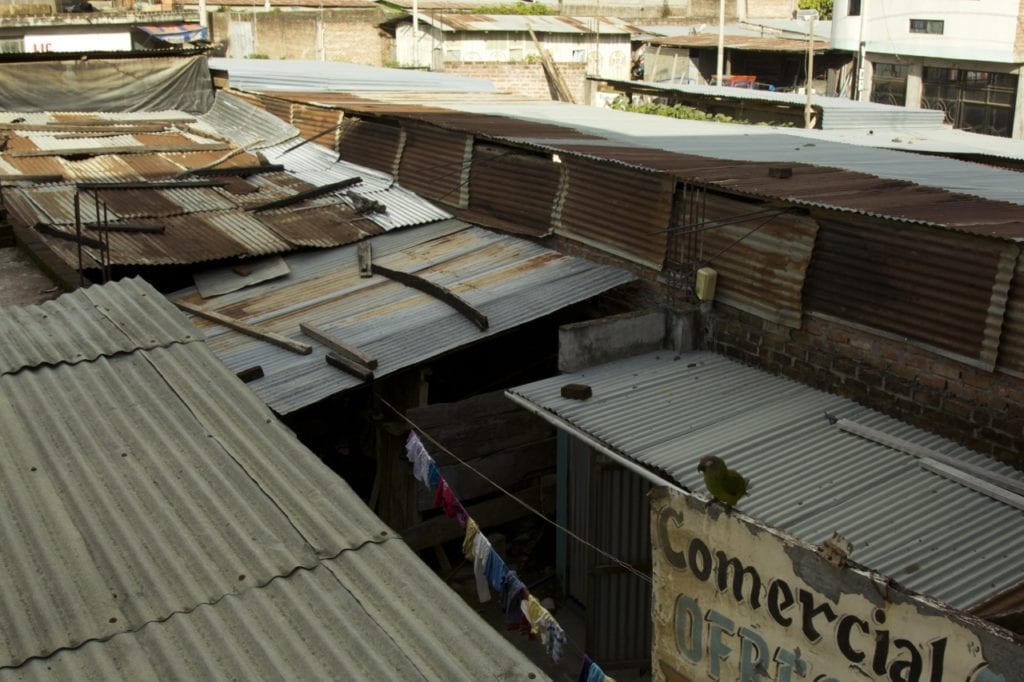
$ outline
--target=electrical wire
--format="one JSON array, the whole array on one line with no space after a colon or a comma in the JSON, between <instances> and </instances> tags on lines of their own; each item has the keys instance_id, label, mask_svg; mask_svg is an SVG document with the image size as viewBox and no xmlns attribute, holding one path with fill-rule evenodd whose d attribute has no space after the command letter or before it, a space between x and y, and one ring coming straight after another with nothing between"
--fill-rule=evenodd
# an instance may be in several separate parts
<instances>
[{"instance_id":1,"label":"electrical wire","mask_svg":"<svg viewBox=\"0 0 1024 682\"><path fill-rule=\"evenodd\" d=\"M637 569L634 566L581 537L569 529L548 518L545 514L517 496L455 454L412 420L382 397L378 396L378 400L413 429L440 450L450 456L460 464L530 512L578 542L601 555L648 584L652 584L652 576Z\"/></svg>"}]
</instances>

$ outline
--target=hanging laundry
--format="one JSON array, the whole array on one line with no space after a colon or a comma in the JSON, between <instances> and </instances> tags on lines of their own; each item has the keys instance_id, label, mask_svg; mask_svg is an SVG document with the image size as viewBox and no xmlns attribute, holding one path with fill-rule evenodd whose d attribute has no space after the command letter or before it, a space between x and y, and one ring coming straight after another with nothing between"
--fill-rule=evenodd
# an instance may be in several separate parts
<instances>
[{"instance_id":1,"label":"hanging laundry","mask_svg":"<svg viewBox=\"0 0 1024 682\"><path fill-rule=\"evenodd\" d=\"M558 662L561 657L567 640L564 631L552 615L533 595L530 595L521 602L521 608L530 626L530 632L539 637L548 654L552 656L554 661Z\"/></svg>"},{"instance_id":2,"label":"hanging laundry","mask_svg":"<svg viewBox=\"0 0 1024 682\"><path fill-rule=\"evenodd\" d=\"M485 566L485 573L492 588L496 590L500 591L505 577L508 572L507 566L501 556L492 548Z\"/></svg>"},{"instance_id":3,"label":"hanging laundry","mask_svg":"<svg viewBox=\"0 0 1024 682\"><path fill-rule=\"evenodd\" d=\"M593 661L588 655L584 654L580 671L577 678L577 682L588 682L590 669L593 665Z\"/></svg>"},{"instance_id":4,"label":"hanging laundry","mask_svg":"<svg viewBox=\"0 0 1024 682\"><path fill-rule=\"evenodd\" d=\"M406 441L406 457L413 465L413 469L414 477L430 488L429 471L433 460L427 452L415 431L410 431Z\"/></svg>"},{"instance_id":5,"label":"hanging laundry","mask_svg":"<svg viewBox=\"0 0 1024 682\"><path fill-rule=\"evenodd\" d=\"M461 526L465 527L470 517L443 477L440 476L435 494L435 506L442 508L447 517L456 519Z\"/></svg>"},{"instance_id":6,"label":"hanging laundry","mask_svg":"<svg viewBox=\"0 0 1024 682\"><path fill-rule=\"evenodd\" d=\"M431 459L428 469L428 486L430 490L434 490L438 484L441 476L440 470L435 461Z\"/></svg>"},{"instance_id":7,"label":"hanging laundry","mask_svg":"<svg viewBox=\"0 0 1024 682\"><path fill-rule=\"evenodd\" d=\"M500 590L500 598L507 625L512 629L521 626L525 620L520 605L521 601L527 594L525 586L517 576L515 571L509 570L502 580Z\"/></svg>"},{"instance_id":8,"label":"hanging laundry","mask_svg":"<svg viewBox=\"0 0 1024 682\"><path fill-rule=\"evenodd\" d=\"M463 554L467 560L472 560L475 558L474 549L474 542L479 530L477 523L470 517L465 525L465 534L462 549Z\"/></svg>"},{"instance_id":9,"label":"hanging laundry","mask_svg":"<svg viewBox=\"0 0 1024 682\"><path fill-rule=\"evenodd\" d=\"M486 573L486 567L493 551L490 542L482 532L478 532L474 539L473 553L474 563L474 571L477 591L479 600L481 603L489 601L491 597L488 587L488 579Z\"/></svg>"}]
</instances>

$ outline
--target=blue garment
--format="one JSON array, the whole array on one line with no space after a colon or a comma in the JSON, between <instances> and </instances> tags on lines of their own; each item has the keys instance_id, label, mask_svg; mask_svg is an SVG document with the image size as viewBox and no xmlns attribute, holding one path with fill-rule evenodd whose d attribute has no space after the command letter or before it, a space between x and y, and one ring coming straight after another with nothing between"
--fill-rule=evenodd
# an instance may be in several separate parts
<instances>
[{"instance_id":1,"label":"blue garment","mask_svg":"<svg viewBox=\"0 0 1024 682\"><path fill-rule=\"evenodd\" d=\"M587 682L605 682L605 674L598 664L592 662L588 675Z\"/></svg>"},{"instance_id":2,"label":"blue garment","mask_svg":"<svg viewBox=\"0 0 1024 682\"><path fill-rule=\"evenodd\" d=\"M500 591L500 600L505 615L506 623L511 626L519 625L525 619L520 606L525 590L525 586L513 570L508 570L501 582Z\"/></svg>"},{"instance_id":3,"label":"blue garment","mask_svg":"<svg viewBox=\"0 0 1024 682\"><path fill-rule=\"evenodd\" d=\"M589 672L593 665L593 661L588 655L584 655L583 657L581 669L576 682L588 682L589 678Z\"/></svg>"},{"instance_id":4,"label":"blue garment","mask_svg":"<svg viewBox=\"0 0 1024 682\"><path fill-rule=\"evenodd\" d=\"M485 568L485 574L492 588L500 591L503 580L508 571L505 563L501 557L491 548Z\"/></svg>"},{"instance_id":5,"label":"blue garment","mask_svg":"<svg viewBox=\"0 0 1024 682\"><path fill-rule=\"evenodd\" d=\"M429 488L432 490L436 489L441 477L440 471L435 461L431 458L428 468L428 474Z\"/></svg>"}]
</instances>

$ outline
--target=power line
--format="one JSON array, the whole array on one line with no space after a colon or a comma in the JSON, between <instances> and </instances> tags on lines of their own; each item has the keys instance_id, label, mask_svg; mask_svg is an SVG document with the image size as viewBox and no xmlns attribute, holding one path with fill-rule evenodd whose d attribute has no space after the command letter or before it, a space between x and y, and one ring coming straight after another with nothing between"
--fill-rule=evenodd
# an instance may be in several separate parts
<instances>
[{"instance_id":1,"label":"power line","mask_svg":"<svg viewBox=\"0 0 1024 682\"><path fill-rule=\"evenodd\" d=\"M378 397L381 403L387 407L414 430L429 441L441 451L445 453L495 488L530 512L583 545L591 549L619 566L648 584L652 584L652 577L638 569L578 535L569 529L548 518L545 514L517 496L455 454L395 407L382 397Z\"/></svg>"}]
</instances>

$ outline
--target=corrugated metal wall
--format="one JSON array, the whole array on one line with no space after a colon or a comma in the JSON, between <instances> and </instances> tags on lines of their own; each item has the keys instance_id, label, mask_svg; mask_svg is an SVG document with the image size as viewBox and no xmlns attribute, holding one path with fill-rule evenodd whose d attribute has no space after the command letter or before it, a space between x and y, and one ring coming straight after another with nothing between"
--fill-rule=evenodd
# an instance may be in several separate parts
<instances>
[{"instance_id":1,"label":"corrugated metal wall","mask_svg":"<svg viewBox=\"0 0 1024 682\"><path fill-rule=\"evenodd\" d=\"M554 163L550 155L529 152L509 147L478 143L474 148L469 190L469 208L519 225L524 233L541 236L550 233L552 208L558 195L563 165Z\"/></svg>"},{"instance_id":2,"label":"corrugated metal wall","mask_svg":"<svg viewBox=\"0 0 1024 682\"><path fill-rule=\"evenodd\" d=\"M998 365L1000 369L1024 375L1024 258L1019 257L1008 298L1004 321L1003 331L999 348Z\"/></svg>"},{"instance_id":3,"label":"corrugated metal wall","mask_svg":"<svg viewBox=\"0 0 1024 682\"><path fill-rule=\"evenodd\" d=\"M385 172L394 175L398 168L398 157L403 137L402 129L396 124L389 124L350 117L343 122L342 131L338 144L341 159L345 161Z\"/></svg>"},{"instance_id":4,"label":"corrugated metal wall","mask_svg":"<svg viewBox=\"0 0 1024 682\"><path fill-rule=\"evenodd\" d=\"M718 273L716 300L768 320L794 328L800 328L802 308L802 291L818 228L817 222L798 212L765 206L764 202L748 202L708 193L705 200L703 222L689 227L698 230L702 243L702 263L713 267ZM684 232L688 226L678 226Z\"/></svg>"},{"instance_id":5,"label":"corrugated metal wall","mask_svg":"<svg viewBox=\"0 0 1024 682\"><path fill-rule=\"evenodd\" d=\"M560 203L556 208L554 219L556 233L588 244L597 249L606 251L657 270L662 268L671 216L674 182L671 176L613 165L575 157L563 157L566 178Z\"/></svg>"},{"instance_id":6,"label":"corrugated metal wall","mask_svg":"<svg viewBox=\"0 0 1024 682\"><path fill-rule=\"evenodd\" d=\"M805 290L805 306L816 311L923 342L977 366L991 370L995 362L1009 287L1019 249L1015 244L921 226L891 223L884 225L822 218Z\"/></svg>"},{"instance_id":7,"label":"corrugated metal wall","mask_svg":"<svg viewBox=\"0 0 1024 682\"><path fill-rule=\"evenodd\" d=\"M344 114L341 110L310 106L294 103L291 106L291 124L298 128L303 138L312 140L316 143L335 150L339 130L338 126L343 122ZM333 128L335 129L333 133L322 134Z\"/></svg>"},{"instance_id":8,"label":"corrugated metal wall","mask_svg":"<svg viewBox=\"0 0 1024 682\"><path fill-rule=\"evenodd\" d=\"M651 486L647 481L596 453L576 439L570 439L568 521L570 529L610 554L649 574L651 558L647 494ZM586 652L604 664L643 664L648 662L651 643L651 584L579 543L570 539L567 553L568 595L586 608Z\"/></svg>"},{"instance_id":9,"label":"corrugated metal wall","mask_svg":"<svg viewBox=\"0 0 1024 682\"><path fill-rule=\"evenodd\" d=\"M468 182L472 156L473 136L464 133L448 131L424 125L403 124L405 139L399 163L398 179L402 186L423 196L455 206L466 207L468 203Z\"/></svg>"}]
</instances>

